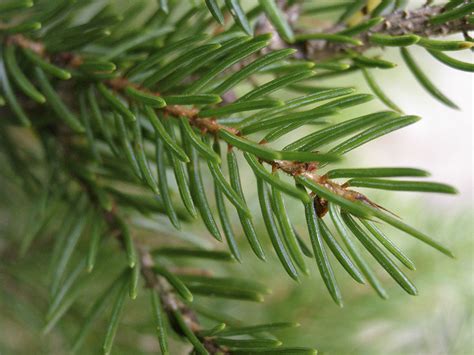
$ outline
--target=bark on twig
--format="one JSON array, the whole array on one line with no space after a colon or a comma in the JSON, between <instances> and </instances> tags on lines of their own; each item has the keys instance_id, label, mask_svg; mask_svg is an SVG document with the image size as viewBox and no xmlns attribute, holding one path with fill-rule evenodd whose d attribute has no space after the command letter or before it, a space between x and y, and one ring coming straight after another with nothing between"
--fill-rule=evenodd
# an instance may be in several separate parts
<instances>
[{"instance_id":1,"label":"bark on twig","mask_svg":"<svg viewBox=\"0 0 474 355\"><path fill-rule=\"evenodd\" d=\"M338 57L348 49L363 52L373 47L378 47L369 41L370 34L375 33L396 36L396 35L413 34L425 37L444 36L455 33L466 33L474 30L474 24L470 23L466 17L448 22L443 24L435 25L431 24L429 19L443 12L443 6L425 6L410 11L400 10L396 11L386 17L383 22L358 36L356 38L362 41L362 45L356 46L349 44L335 43L324 40L309 40L292 45L284 42L278 34L267 18L263 14L257 25L256 33L266 33L271 32L273 36L270 48L275 49L280 49L292 47L298 50L294 57L310 60L327 60ZM310 31L301 31L296 28L296 23L300 15L301 7L298 3L287 7L286 1L280 1L279 5L286 16L287 20L294 29L296 33L336 33L345 29L344 25L340 24L324 29L320 28Z\"/></svg>"},{"instance_id":2,"label":"bark on twig","mask_svg":"<svg viewBox=\"0 0 474 355\"><path fill-rule=\"evenodd\" d=\"M438 25L432 25L429 20L433 16L440 14L443 10L443 6L426 6L410 11L399 10L386 17L383 22L357 37L363 44L359 46L355 46L347 44L336 43L320 40L310 40L303 43L299 49L302 51L304 58L312 60L326 60L343 54L347 49L351 49L360 52L376 46L369 41L370 34L375 33L395 36L409 34L413 34L425 37L444 36L455 33L466 32L474 30L474 24L468 22L466 18L459 19ZM342 26L336 26L324 31L326 33L333 33L343 30Z\"/></svg>"}]
</instances>

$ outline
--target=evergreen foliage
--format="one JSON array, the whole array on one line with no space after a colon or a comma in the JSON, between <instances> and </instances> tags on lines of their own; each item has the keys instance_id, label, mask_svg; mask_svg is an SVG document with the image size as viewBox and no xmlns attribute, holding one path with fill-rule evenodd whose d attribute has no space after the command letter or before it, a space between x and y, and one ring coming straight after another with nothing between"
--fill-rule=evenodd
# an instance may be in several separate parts
<instances>
[{"instance_id":1,"label":"evergreen foliage","mask_svg":"<svg viewBox=\"0 0 474 355\"><path fill-rule=\"evenodd\" d=\"M43 327L45 334L60 326L63 317L72 316L77 326L75 334L68 334L71 350L77 353L94 331L102 335L91 348L111 354L127 303L147 299L145 316L155 325L162 354L175 353L168 339L174 335L191 346L196 354L315 354L315 349L287 347L271 333L296 323L246 324L201 305L203 298L263 302L268 286L250 277L222 276L214 271L231 262L245 263L238 238L245 238L256 257L264 261L274 252L281 263L281 272L302 283L310 268L316 267L333 301L342 307L343 299L333 268L338 263L357 283L367 284L382 298L389 297L372 268L359 251L362 246L410 296L419 293L403 269L415 270L414 262L378 228L383 222L452 258L452 252L433 237L426 235L362 193L359 188L456 194L456 189L446 184L421 180L429 175L425 170L403 167L344 168L343 155L369 142L419 121L420 117L406 114L386 95L377 81L377 69L389 70L397 65L382 58L384 47L399 47L404 62L423 88L435 98L455 110L458 106L435 86L408 47L421 46L442 64L472 73L474 64L459 61L446 52L472 49L473 43L468 33L473 27L473 2L452 0L443 4L405 10L405 1L354 0L315 6L312 1L259 0L250 8L242 0L148 1L0 0L0 151L3 180L36 204L23 231L6 242L12 253L24 257L39 250L47 252L50 286ZM317 80L346 74L360 71L374 94L357 93L353 88L317 86ZM332 119L340 112L376 98L389 109L336 122ZM298 200L305 215L308 235L299 235L288 212L288 199ZM257 191L256 196L246 196L240 174L243 169L252 173ZM282 147L281 141L302 126L313 126L315 131ZM335 13L335 22L322 28L308 27L315 15ZM203 223L204 231L179 232L183 225ZM437 37L453 33L464 33L465 40L445 40ZM89 304L86 312L74 310L74 305L86 297ZM261 216L252 215L248 202L259 204ZM99 273L106 273L107 284L97 281ZM227 247L206 241L209 235ZM6 267L7 277L21 277ZM96 326L101 318L107 319L105 328ZM143 238L143 230L152 230L153 236ZM213 192L207 187L206 180L213 182ZM256 229L261 222L267 235Z\"/></svg>"}]
</instances>

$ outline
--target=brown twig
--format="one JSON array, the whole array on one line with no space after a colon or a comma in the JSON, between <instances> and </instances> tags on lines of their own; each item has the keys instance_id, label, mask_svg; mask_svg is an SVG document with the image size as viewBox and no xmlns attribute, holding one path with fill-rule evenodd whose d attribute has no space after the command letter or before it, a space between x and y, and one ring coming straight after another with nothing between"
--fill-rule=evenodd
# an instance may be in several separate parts
<instances>
[{"instance_id":1,"label":"brown twig","mask_svg":"<svg viewBox=\"0 0 474 355\"><path fill-rule=\"evenodd\" d=\"M197 316L193 310L180 300L166 280L166 279L156 274L153 268L155 263L152 256L146 247L134 241L135 247L138 251L139 255L140 272L145 282L145 287L157 291L164 309L170 319L174 317L173 312L180 312L184 320L191 331L197 334L202 329ZM62 130L58 129L53 133L56 137L64 157L69 157L66 161L67 170L69 174L84 192L95 207L101 214L108 230L109 236L115 239L119 242L122 249L126 248L123 234L123 230L120 224L121 217L118 210L118 203L113 199L111 209L104 209L98 200L96 193L96 187L92 185L90 178L85 176L77 171L77 166L74 161L74 157L67 153L71 150L71 140L64 136ZM228 355L228 349L215 343L212 338L205 337L200 340L211 355L217 354ZM179 334L181 329L175 329Z\"/></svg>"},{"instance_id":2,"label":"brown twig","mask_svg":"<svg viewBox=\"0 0 474 355\"><path fill-rule=\"evenodd\" d=\"M333 181L330 181L317 173L317 163L310 164L291 161L264 161L271 165L274 170L280 170L285 173L292 176L302 175L329 189L334 193L353 201L358 200L373 206L380 207L371 201L365 196L344 186ZM217 121L215 117L205 118L199 118L199 108L176 105L169 105L161 109L166 116L178 118L185 117L189 120L191 125L199 129L203 134L207 133L216 136L220 130L226 130L236 135L240 135L239 129L220 124ZM130 86L145 93L160 96L159 92L152 91L128 80L122 77L109 80L105 82L112 90L121 91ZM65 66L72 66L82 60L77 54L64 53L59 53L49 59L58 61L58 57L62 59ZM43 48L42 44L27 39L18 34L10 43L29 48ZM43 49L42 55L47 56ZM69 57L69 62L63 60ZM261 144L265 143L262 140Z\"/></svg>"},{"instance_id":3,"label":"brown twig","mask_svg":"<svg viewBox=\"0 0 474 355\"><path fill-rule=\"evenodd\" d=\"M171 319L173 318L173 312L180 312L184 320L191 331L197 334L202 328L196 315L192 309L182 302L164 278L157 275L153 270L154 262L153 258L149 251L143 246L135 242L135 245L139 253L140 272L145 282L145 287L152 289L158 293L165 312L166 312ZM118 215L117 204L113 201L113 208L109 211L103 210L97 202L93 189L85 179L71 170L70 174L79 184L88 196L91 201L102 214L104 220L109 230L110 236L118 240L122 248L125 248L123 237L120 229L117 224ZM215 343L212 338L205 337L201 339L204 346L211 355L216 354L228 355L228 349ZM66 144L68 142L60 139L62 143ZM174 329L179 333L180 329ZM66 148L62 145L62 149Z\"/></svg>"},{"instance_id":4,"label":"brown twig","mask_svg":"<svg viewBox=\"0 0 474 355\"><path fill-rule=\"evenodd\" d=\"M219 124L215 118L199 118L199 110L194 107L190 108L182 105L168 105L161 109L165 115L173 117L185 117L189 119L191 124L200 130L200 131L212 134L217 134L219 130L226 130L237 135L241 134L238 129ZM144 93L153 95L160 96L160 93L156 91L152 91L140 85L131 82L124 78L115 78L107 82L108 86L117 91L121 91L129 86Z\"/></svg>"},{"instance_id":5,"label":"brown twig","mask_svg":"<svg viewBox=\"0 0 474 355\"><path fill-rule=\"evenodd\" d=\"M336 57L343 53L350 47L357 51L363 51L373 46L369 39L371 33L377 32L392 35L400 35L411 33L426 36L445 35L456 32L465 32L474 28L466 19L460 19L439 25L431 25L429 19L443 11L443 6L425 6L409 12L401 10L393 13L385 18L384 22L363 33L357 37L363 42L361 46L354 47L347 44L338 44L325 41L307 41L298 47L302 56L312 60ZM328 189L336 194L352 201L357 200L374 206L380 207L361 194L318 174L317 169L317 164L311 164L288 161L265 161L275 170L279 170L291 176L303 176ZM198 108L176 105L170 105L162 109L165 115L178 118L185 117L189 119L190 123L204 133L208 133L216 136L220 130L226 130L235 134L240 135L239 129L219 124L215 118L200 118ZM48 57L51 61L67 66L77 67L83 60L79 55L69 52L56 54L52 56L48 56L42 43L33 41L21 35L13 35L8 38L7 42L31 50L44 57ZM159 96L160 92L154 92L146 88L131 82L122 77L113 79L106 82L109 87L116 91L121 91L130 86L145 93ZM279 4L283 9L290 24L295 25L301 9L299 4L287 6L285 1L279 0ZM260 20L257 31L276 32L267 20ZM289 46L276 35L271 45L272 49ZM340 24L325 31L326 33L337 32L343 29Z\"/></svg>"},{"instance_id":6,"label":"brown twig","mask_svg":"<svg viewBox=\"0 0 474 355\"><path fill-rule=\"evenodd\" d=\"M366 51L370 48L378 46L370 42L369 38L372 33L384 34L394 36L409 34L415 34L423 37L444 36L455 33L466 32L474 30L474 24L468 22L467 18L459 19L442 24L436 25L431 24L429 19L434 16L440 14L443 10L443 6L425 6L418 9L408 11L402 10L396 11L386 17L383 22L358 36L356 38L362 41L362 45L358 46L351 45L318 40L312 40L304 42L301 49L305 58L312 60L324 60L336 57L346 52L347 48L360 52ZM345 28L341 26L336 26L324 31L326 33L335 33Z\"/></svg>"},{"instance_id":7,"label":"brown twig","mask_svg":"<svg viewBox=\"0 0 474 355\"><path fill-rule=\"evenodd\" d=\"M443 6L425 6L410 11L400 10L396 11L385 17L383 22L373 27L369 30L355 37L361 41L362 45L356 46L349 44L335 43L324 40L308 40L294 45L290 45L282 40L274 28L265 16L262 16L257 24L256 33L266 33L271 32L273 36L270 46L273 49L281 49L289 47L293 47L298 50L294 57L303 58L310 60L327 60L338 57L349 49L359 52L363 52L378 45L371 43L369 39L371 33L385 34L394 36L408 34L413 34L425 37L439 36L443 36L455 33L462 33L466 34L470 31L474 30L474 25L467 20L467 17L447 22L447 23L434 25L430 23L429 19L443 12ZM301 6L297 4L287 6L285 1L281 0L279 5L282 9L287 18L288 22L295 28L295 23L300 15ZM341 24L336 25L325 29L318 28L317 31L308 31L313 32L336 33L345 29L347 27ZM300 30L296 29L294 32L307 33Z\"/></svg>"}]
</instances>

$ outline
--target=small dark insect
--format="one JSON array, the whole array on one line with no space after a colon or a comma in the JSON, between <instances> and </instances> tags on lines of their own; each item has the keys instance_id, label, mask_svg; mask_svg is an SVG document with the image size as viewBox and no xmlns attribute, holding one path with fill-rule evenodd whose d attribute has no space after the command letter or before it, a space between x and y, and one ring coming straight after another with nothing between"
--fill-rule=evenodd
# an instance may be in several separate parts
<instances>
[{"instance_id":1,"label":"small dark insect","mask_svg":"<svg viewBox=\"0 0 474 355\"><path fill-rule=\"evenodd\" d=\"M313 200L313 202L314 208L318 217L322 218L328 211L328 201L316 195Z\"/></svg>"}]
</instances>

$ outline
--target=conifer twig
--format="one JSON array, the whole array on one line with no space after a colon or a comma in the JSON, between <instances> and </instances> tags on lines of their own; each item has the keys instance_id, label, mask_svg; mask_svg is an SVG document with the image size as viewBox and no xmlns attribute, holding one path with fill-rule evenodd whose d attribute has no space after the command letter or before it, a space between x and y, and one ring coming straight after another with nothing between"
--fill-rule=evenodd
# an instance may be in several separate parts
<instances>
[{"instance_id":1,"label":"conifer twig","mask_svg":"<svg viewBox=\"0 0 474 355\"><path fill-rule=\"evenodd\" d=\"M189 329L196 334L203 329L202 328L194 311L179 299L174 291L167 283L164 278L156 274L153 270L154 263L152 255L145 247L134 242L139 252L140 272L145 282L145 287L155 290L158 294L163 305L165 311L172 317L173 312L180 312ZM117 226L117 212L116 203L113 203L113 208L109 211L102 210L104 220L110 231L110 236L117 238L123 248L125 248L125 244L123 236ZM203 345L210 355L219 354L225 355L229 353L227 348L214 342L212 338L205 337L202 340ZM83 179L71 171L71 174L88 195L92 202L95 202L95 198L86 180ZM63 148L68 149L64 145L66 140L61 140L63 144ZM100 204L96 208L101 209Z\"/></svg>"},{"instance_id":2,"label":"conifer twig","mask_svg":"<svg viewBox=\"0 0 474 355\"><path fill-rule=\"evenodd\" d=\"M375 207L381 207L372 202L364 195L355 191L347 189L347 187L330 180L325 177L318 174L317 171L318 163L313 163L309 164L292 161L281 161L264 160L260 160L271 165L273 170L280 170L285 173L294 177L299 176L303 176L310 179L315 183L325 187L340 196L353 201L358 200ZM186 117L189 121L191 125L199 129L203 134L208 133L217 137L219 131L224 130L239 136L242 135L238 129L221 124L213 117L199 118L199 109L178 105L168 105L162 109L166 115L177 118ZM112 90L121 91L130 86L135 89L151 95L160 96L160 92L153 92L148 89L129 81L126 78L120 77L105 82ZM21 35L16 35L9 38L9 42L20 47L39 51L36 53L45 56L49 55L44 51L44 47L41 43L30 40ZM66 52L67 53L56 53L54 57L50 58L53 62L58 63L66 67L74 67L83 61L79 55ZM265 144L263 140L260 144Z\"/></svg>"},{"instance_id":3,"label":"conifer twig","mask_svg":"<svg viewBox=\"0 0 474 355\"><path fill-rule=\"evenodd\" d=\"M363 52L377 45L369 41L370 34L374 33L394 36L398 36L408 34L418 35L423 37L442 36L457 33L465 33L474 30L474 24L468 21L466 17L439 24L433 24L429 21L431 17L441 14L444 10L443 6L423 6L423 7L408 11L403 10L399 10L387 15L381 23L353 38L360 40L363 44L356 46L346 43L336 43L323 40L308 40L300 42L295 45L290 45L281 40L275 30L264 16L258 24L257 33L262 33L270 31L274 33L273 40L271 46L274 49L278 49L290 47L294 47L299 50L294 56L311 60L327 60L338 56L343 53L348 49ZM285 6L281 4L290 24L294 23L299 15L300 5ZM347 27L339 24L330 28L324 29L318 29L311 32L323 32L326 34L333 34L343 30Z\"/></svg>"}]
</instances>

